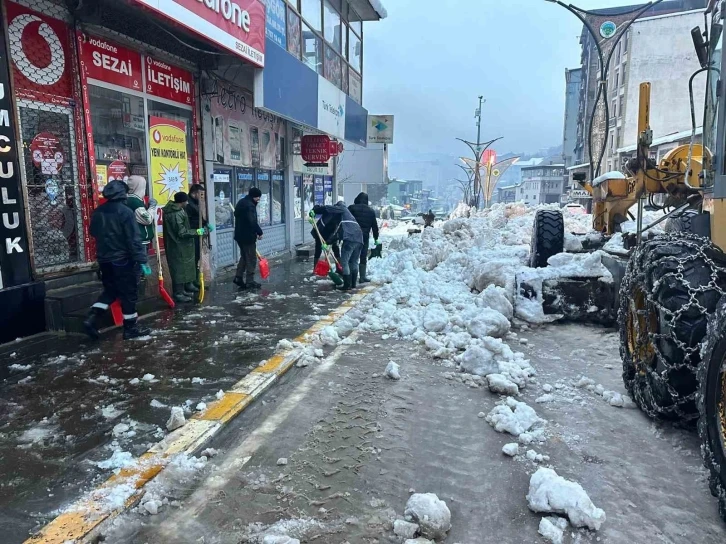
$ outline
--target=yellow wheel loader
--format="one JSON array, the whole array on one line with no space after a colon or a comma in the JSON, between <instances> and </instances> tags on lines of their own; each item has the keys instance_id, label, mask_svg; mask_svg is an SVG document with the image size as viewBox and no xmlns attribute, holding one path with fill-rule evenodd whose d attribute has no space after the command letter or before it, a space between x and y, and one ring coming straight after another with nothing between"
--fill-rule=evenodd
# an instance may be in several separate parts
<instances>
[{"instance_id":1,"label":"yellow wheel loader","mask_svg":"<svg viewBox=\"0 0 726 544\"><path fill-rule=\"evenodd\" d=\"M726 254L726 76L726 61L722 54L722 27L726 12L726 0L711 0L706 11L705 28L691 31L701 68L689 80L693 129L692 143L673 149L658 164L650 158L650 83L641 83L637 151L624 170L598 175L599 165L591 170L591 181L577 179L592 196L593 227L606 239L619 231L620 224L628 219L631 208L639 207L637 233L625 236L624 248L630 251L627 259L621 259L623 270L612 275L621 279L616 302L625 387L638 406L651 417L698 422L704 460L709 473L711 493L718 498L721 516L726 520ZM563 251L564 223L558 210L540 210L536 216L532 240L531 266L546 266L547 257ZM707 82L703 126L703 144L696 143L696 122L692 88L701 74ZM659 208L653 195L659 195L664 215L656 223L665 222L665 233L655 234L653 225L642 225L644 204ZM575 11L580 11L557 0L549 0ZM601 80L607 81L606 67Z\"/></svg>"}]
</instances>

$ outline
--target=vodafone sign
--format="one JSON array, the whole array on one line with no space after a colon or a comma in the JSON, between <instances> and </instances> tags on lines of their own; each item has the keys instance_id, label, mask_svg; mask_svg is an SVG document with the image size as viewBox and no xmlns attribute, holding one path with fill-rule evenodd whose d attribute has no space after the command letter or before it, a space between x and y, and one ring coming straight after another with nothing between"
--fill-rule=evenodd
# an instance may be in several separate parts
<instances>
[{"instance_id":1,"label":"vodafone sign","mask_svg":"<svg viewBox=\"0 0 726 544\"><path fill-rule=\"evenodd\" d=\"M265 51L266 9L261 0L131 0L135 3L142 5L155 11L162 17L184 27L189 31L208 41L210 41L257 66L264 67Z\"/></svg>"}]
</instances>

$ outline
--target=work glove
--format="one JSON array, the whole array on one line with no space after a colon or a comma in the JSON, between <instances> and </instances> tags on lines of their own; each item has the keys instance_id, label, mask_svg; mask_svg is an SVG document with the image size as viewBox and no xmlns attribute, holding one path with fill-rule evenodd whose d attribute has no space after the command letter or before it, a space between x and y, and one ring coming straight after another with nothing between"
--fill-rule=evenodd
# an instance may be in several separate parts
<instances>
[{"instance_id":1,"label":"work glove","mask_svg":"<svg viewBox=\"0 0 726 544\"><path fill-rule=\"evenodd\" d=\"M322 246L322 250L327 252L329 248L329 246L327 244L323 243Z\"/></svg>"},{"instance_id":2,"label":"work glove","mask_svg":"<svg viewBox=\"0 0 726 544\"><path fill-rule=\"evenodd\" d=\"M196 234L200 236L203 236L205 233L206 232L204 228L200 228L195 230Z\"/></svg>"},{"instance_id":3,"label":"work glove","mask_svg":"<svg viewBox=\"0 0 726 544\"><path fill-rule=\"evenodd\" d=\"M215 231L215 226L210 224L211 225L207 225L207 232L209 232L210 233Z\"/></svg>"},{"instance_id":4,"label":"work glove","mask_svg":"<svg viewBox=\"0 0 726 544\"><path fill-rule=\"evenodd\" d=\"M316 215L314 210L312 210L308 213L310 219L314 219Z\"/></svg>"},{"instance_id":5,"label":"work glove","mask_svg":"<svg viewBox=\"0 0 726 544\"><path fill-rule=\"evenodd\" d=\"M145 264L141 264L141 270L144 276L150 276L152 273L152 271L148 264L143 263Z\"/></svg>"},{"instance_id":6,"label":"work glove","mask_svg":"<svg viewBox=\"0 0 726 544\"><path fill-rule=\"evenodd\" d=\"M382 245L382 242L381 242L377 240L375 240L375 245L377 246Z\"/></svg>"}]
</instances>

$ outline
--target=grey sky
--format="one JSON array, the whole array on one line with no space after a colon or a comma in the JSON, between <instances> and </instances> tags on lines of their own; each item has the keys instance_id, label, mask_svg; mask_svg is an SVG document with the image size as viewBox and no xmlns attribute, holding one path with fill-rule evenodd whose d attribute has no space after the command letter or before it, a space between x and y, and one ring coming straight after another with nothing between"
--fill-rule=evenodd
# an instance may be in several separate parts
<instances>
[{"instance_id":1,"label":"grey sky","mask_svg":"<svg viewBox=\"0 0 726 544\"><path fill-rule=\"evenodd\" d=\"M464 145L453 140L458 137L474 140L476 136L474 113L480 93L486 98L482 129L482 140L505 136L496 148L500 151L533 151L561 143L564 111L565 69L579 67L581 25L575 17L560 6L541 0L388 0L383 2L390 14L385 21L367 24L365 32L365 52L364 104L371 113L396 115L396 142L391 149L392 160L405 160L415 153L464 153ZM622 0L572 0L576 5L589 9L635 4Z\"/></svg>"}]
</instances>

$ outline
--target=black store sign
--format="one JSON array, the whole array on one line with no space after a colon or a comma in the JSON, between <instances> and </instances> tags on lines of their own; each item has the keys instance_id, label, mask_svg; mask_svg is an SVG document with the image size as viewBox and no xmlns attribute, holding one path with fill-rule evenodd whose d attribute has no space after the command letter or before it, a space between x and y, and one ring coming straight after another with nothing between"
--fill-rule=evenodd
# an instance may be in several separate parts
<instances>
[{"instance_id":1,"label":"black store sign","mask_svg":"<svg viewBox=\"0 0 726 544\"><path fill-rule=\"evenodd\" d=\"M9 55L6 47L5 24L0 15L0 225L0 289L21 285L32 281L23 203L21 189L21 183L16 134L16 119L13 113L12 93L10 87L10 74Z\"/></svg>"}]
</instances>

